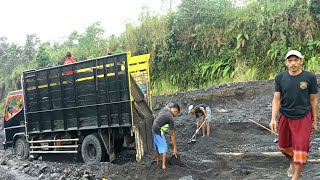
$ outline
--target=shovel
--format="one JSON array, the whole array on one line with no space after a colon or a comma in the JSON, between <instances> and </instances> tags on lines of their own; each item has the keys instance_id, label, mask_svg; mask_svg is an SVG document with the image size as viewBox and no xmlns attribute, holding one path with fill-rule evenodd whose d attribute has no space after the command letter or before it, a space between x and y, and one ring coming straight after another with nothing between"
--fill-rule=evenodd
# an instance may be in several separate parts
<instances>
[{"instance_id":1,"label":"shovel","mask_svg":"<svg viewBox=\"0 0 320 180\"><path fill-rule=\"evenodd\" d=\"M182 166L183 164L181 161L180 155L178 154L176 155L172 155L168 160L169 164L171 165L175 165Z\"/></svg>"},{"instance_id":2,"label":"shovel","mask_svg":"<svg viewBox=\"0 0 320 180\"><path fill-rule=\"evenodd\" d=\"M198 132L200 130L207 120L206 118L201 125L196 131L188 142L188 144L190 144L196 142L196 139L194 138Z\"/></svg>"},{"instance_id":3,"label":"shovel","mask_svg":"<svg viewBox=\"0 0 320 180\"><path fill-rule=\"evenodd\" d=\"M272 130L268 128L267 128L264 126L260 124L253 120L249 119L248 120L250 121L265 129L271 132L271 133L275 134L276 137L275 138L273 142L276 143L278 142L278 137L277 139L278 133L274 132L272 132Z\"/></svg>"}]
</instances>

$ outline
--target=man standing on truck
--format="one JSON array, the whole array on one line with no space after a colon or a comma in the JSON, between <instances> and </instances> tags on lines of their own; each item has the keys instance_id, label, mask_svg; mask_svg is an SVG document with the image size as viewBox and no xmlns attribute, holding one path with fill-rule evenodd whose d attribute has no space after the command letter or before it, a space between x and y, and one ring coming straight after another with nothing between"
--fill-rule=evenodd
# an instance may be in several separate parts
<instances>
[{"instance_id":1,"label":"man standing on truck","mask_svg":"<svg viewBox=\"0 0 320 180\"><path fill-rule=\"evenodd\" d=\"M277 129L277 125L279 122L278 133L279 134L278 141L278 145L281 151L290 161L290 166L287 172L288 176L295 180L299 179L300 175L307 160L308 153L310 148L310 141L311 131L316 132L318 127L318 100L317 93L318 93L316 76L309 72L302 70L301 67L303 63L301 52L295 50L291 50L286 54L285 59L286 66L288 67L288 71L278 74L275 79L275 90L272 105L272 114L271 121L269 126L274 133ZM277 124L276 118L279 112L281 113Z\"/></svg>"},{"instance_id":2,"label":"man standing on truck","mask_svg":"<svg viewBox=\"0 0 320 180\"><path fill-rule=\"evenodd\" d=\"M73 59L72 56L71 52L68 51L66 55L66 59L63 64L65 65L70 64L72 64L76 62L77 61ZM63 74L68 75L73 74L73 72L72 71L68 71Z\"/></svg>"},{"instance_id":3,"label":"man standing on truck","mask_svg":"<svg viewBox=\"0 0 320 180\"><path fill-rule=\"evenodd\" d=\"M174 123L174 117L176 117L180 112L180 106L176 103L170 103L169 105L165 107L161 110L153 124L152 129L153 134L154 138L154 147L156 151L156 155L157 165L159 162L160 158L160 154L162 154L162 169L165 170L166 168L166 154L168 150L168 147L166 142L165 135L164 135L167 131L169 128L170 132L171 139L173 146L173 153L176 157L177 155L177 149L175 136Z\"/></svg>"},{"instance_id":4,"label":"man standing on truck","mask_svg":"<svg viewBox=\"0 0 320 180\"><path fill-rule=\"evenodd\" d=\"M204 125L202 127L202 137L204 137L206 133L204 132L207 132L207 136L210 137L210 131L211 113L211 109L208 105L204 104L200 104L196 106L190 105L188 109L189 110L188 114L192 114L196 116L197 126L197 128L198 130L202 123L204 123ZM204 122L205 121L207 122Z\"/></svg>"}]
</instances>

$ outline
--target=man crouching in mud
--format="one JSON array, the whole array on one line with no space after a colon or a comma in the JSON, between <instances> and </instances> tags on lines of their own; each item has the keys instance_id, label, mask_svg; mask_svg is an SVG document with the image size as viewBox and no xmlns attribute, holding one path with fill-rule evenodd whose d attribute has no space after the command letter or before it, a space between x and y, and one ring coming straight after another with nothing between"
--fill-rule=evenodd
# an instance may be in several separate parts
<instances>
[{"instance_id":1,"label":"man crouching in mud","mask_svg":"<svg viewBox=\"0 0 320 180\"><path fill-rule=\"evenodd\" d=\"M270 124L271 131L275 132L277 128L276 117L280 110L278 133L279 134L278 141L278 145L281 151L290 161L290 166L287 172L288 176L295 180L299 179L304 166L307 162L307 158L310 147L310 140L311 132L317 132L318 124L317 118L318 114L318 102L317 93L318 93L316 76L309 72L302 70L301 67L303 63L301 52L295 50L291 50L285 56L286 60L285 63L289 70L277 75L275 79L275 91L272 106L272 116Z\"/></svg>"},{"instance_id":2,"label":"man crouching in mud","mask_svg":"<svg viewBox=\"0 0 320 180\"><path fill-rule=\"evenodd\" d=\"M189 111L188 114L192 114L196 116L197 126L197 130L201 125L206 119L206 121L203 127L202 128L202 137L204 137L206 133L204 132L207 132L207 135L209 138L210 134L210 130L211 114L211 110L209 106L205 104L200 104L194 107L193 105L190 105L188 108ZM206 130L207 127L207 131Z\"/></svg>"},{"instance_id":3,"label":"man crouching in mud","mask_svg":"<svg viewBox=\"0 0 320 180\"><path fill-rule=\"evenodd\" d=\"M168 147L166 142L165 135L164 135L167 131L169 128L170 132L171 139L173 146L173 153L177 158L177 148L176 143L173 117L176 117L180 112L180 106L176 103L170 103L170 104L162 109L159 113L156 119L153 124L152 129L153 134L154 138L154 147L156 151L156 155L157 165L159 162L160 158L160 154L162 154L162 169L165 170L166 168L166 154L168 150Z\"/></svg>"}]
</instances>

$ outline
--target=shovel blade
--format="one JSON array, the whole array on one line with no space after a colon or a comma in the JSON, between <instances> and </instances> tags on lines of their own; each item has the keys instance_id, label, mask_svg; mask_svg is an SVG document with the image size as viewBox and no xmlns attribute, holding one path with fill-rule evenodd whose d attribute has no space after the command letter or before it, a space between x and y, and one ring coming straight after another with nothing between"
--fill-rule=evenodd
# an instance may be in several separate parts
<instances>
[{"instance_id":1,"label":"shovel blade","mask_svg":"<svg viewBox=\"0 0 320 180\"><path fill-rule=\"evenodd\" d=\"M169 164L171 165L175 165L182 166L183 165L181 161L181 159L179 155L177 155L177 157L174 155L172 155L168 160Z\"/></svg>"},{"instance_id":2,"label":"shovel blade","mask_svg":"<svg viewBox=\"0 0 320 180\"><path fill-rule=\"evenodd\" d=\"M196 139L190 139L188 142L188 144L194 144L196 141Z\"/></svg>"}]
</instances>

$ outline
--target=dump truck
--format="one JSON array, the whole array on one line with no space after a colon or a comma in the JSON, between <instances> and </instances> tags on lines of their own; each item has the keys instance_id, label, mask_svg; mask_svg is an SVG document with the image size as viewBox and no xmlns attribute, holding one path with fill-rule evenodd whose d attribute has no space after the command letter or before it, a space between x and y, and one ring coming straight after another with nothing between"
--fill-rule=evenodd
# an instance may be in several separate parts
<instances>
[{"instance_id":1,"label":"dump truck","mask_svg":"<svg viewBox=\"0 0 320 180\"><path fill-rule=\"evenodd\" d=\"M4 149L13 148L13 152L18 158L27 159L30 154L36 157L44 153L80 153L84 162L93 163L106 160L113 161L116 157L116 153L121 150L124 144L131 147L135 145L136 151L136 159L140 161L144 154L152 149L153 140L151 129L154 118L151 109L151 98L149 64L149 54L132 57L130 52L128 52L86 60L71 64L26 71L21 75L21 90L10 92L6 100L3 122L5 136L3 144Z\"/></svg>"}]
</instances>

